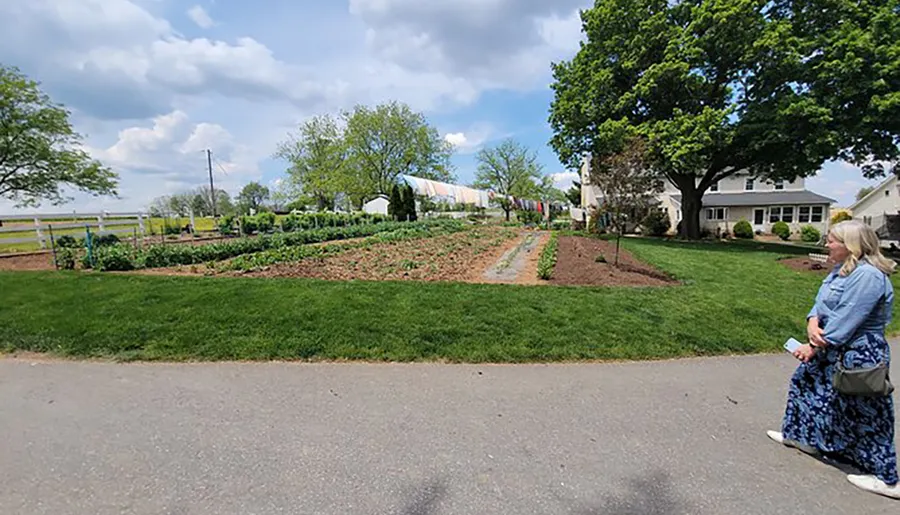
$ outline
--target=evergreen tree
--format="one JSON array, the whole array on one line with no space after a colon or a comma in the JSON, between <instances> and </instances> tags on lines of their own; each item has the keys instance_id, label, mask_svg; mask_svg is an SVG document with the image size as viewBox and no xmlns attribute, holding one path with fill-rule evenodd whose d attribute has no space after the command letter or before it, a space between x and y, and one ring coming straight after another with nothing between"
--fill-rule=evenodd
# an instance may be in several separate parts
<instances>
[{"instance_id":1,"label":"evergreen tree","mask_svg":"<svg viewBox=\"0 0 900 515\"><path fill-rule=\"evenodd\" d=\"M391 190L388 209L388 214L396 220L401 220L403 215L404 207L402 197L398 185L394 184Z\"/></svg>"},{"instance_id":2,"label":"evergreen tree","mask_svg":"<svg viewBox=\"0 0 900 515\"><path fill-rule=\"evenodd\" d=\"M404 190L403 201L405 209L405 216L408 216L408 221L416 221L417 217L415 195L413 190L411 186L407 184Z\"/></svg>"}]
</instances>

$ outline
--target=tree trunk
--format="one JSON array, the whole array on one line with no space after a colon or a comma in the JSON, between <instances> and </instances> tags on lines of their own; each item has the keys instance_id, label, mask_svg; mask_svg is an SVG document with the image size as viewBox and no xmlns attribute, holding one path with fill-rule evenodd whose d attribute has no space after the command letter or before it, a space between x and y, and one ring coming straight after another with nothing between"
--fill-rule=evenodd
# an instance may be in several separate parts
<instances>
[{"instance_id":1,"label":"tree trunk","mask_svg":"<svg viewBox=\"0 0 900 515\"><path fill-rule=\"evenodd\" d=\"M511 209L507 207L504 207L506 223L510 221L510 215Z\"/></svg>"},{"instance_id":2,"label":"tree trunk","mask_svg":"<svg viewBox=\"0 0 900 515\"><path fill-rule=\"evenodd\" d=\"M680 236L692 240L696 240L700 239L701 230L700 225L700 217L702 210L702 192L691 184L686 188L680 187L682 198L682 228Z\"/></svg>"},{"instance_id":3,"label":"tree trunk","mask_svg":"<svg viewBox=\"0 0 900 515\"><path fill-rule=\"evenodd\" d=\"M622 235L624 231L624 226L622 226L617 232L616 246L616 250L614 262L614 266L618 268L619 254L620 246L620 242Z\"/></svg>"}]
</instances>

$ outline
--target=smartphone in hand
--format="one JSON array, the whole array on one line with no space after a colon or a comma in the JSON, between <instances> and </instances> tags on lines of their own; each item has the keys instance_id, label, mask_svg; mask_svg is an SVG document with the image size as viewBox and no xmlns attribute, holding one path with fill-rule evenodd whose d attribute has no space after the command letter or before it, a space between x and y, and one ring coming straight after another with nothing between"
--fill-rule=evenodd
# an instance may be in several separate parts
<instances>
[{"instance_id":1,"label":"smartphone in hand","mask_svg":"<svg viewBox=\"0 0 900 515\"><path fill-rule=\"evenodd\" d=\"M802 345L800 342L793 338L790 338L785 342L784 347L786 351L792 354Z\"/></svg>"}]
</instances>

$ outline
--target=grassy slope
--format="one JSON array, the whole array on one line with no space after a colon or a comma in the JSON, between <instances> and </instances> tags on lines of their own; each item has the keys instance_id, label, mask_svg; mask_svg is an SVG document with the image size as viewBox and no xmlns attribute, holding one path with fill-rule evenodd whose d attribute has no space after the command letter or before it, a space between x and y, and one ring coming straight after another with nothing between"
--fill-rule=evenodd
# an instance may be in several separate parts
<instances>
[{"instance_id":1,"label":"grassy slope","mask_svg":"<svg viewBox=\"0 0 900 515\"><path fill-rule=\"evenodd\" d=\"M788 336L802 337L804 317L821 278L792 271L775 263L776 253L750 251L719 245L670 244L628 239L626 247L686 282L684 286L648 289L613 289L400 282L325 282L321 281L164 277L62 273L0 273L0 348L46 351L75 356L101 356L125 359L337 359L490 361L507 362L582 359L637 359L776 351Z\"/></svg>"}]
</instances>

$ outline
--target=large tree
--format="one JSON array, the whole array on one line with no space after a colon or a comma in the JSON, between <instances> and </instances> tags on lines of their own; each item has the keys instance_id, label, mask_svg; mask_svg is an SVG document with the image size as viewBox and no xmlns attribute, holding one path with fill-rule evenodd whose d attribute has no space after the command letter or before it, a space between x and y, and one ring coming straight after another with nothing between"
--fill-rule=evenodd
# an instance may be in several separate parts
<instances>
[{"instance_id":1,"label":"large tree","mask_svg":"<svg viewBox=\"0 0 900 515\"><path fill-rule=\"evenodd\" d=\"M52 102L48 95L42 92L37 82L29 79L17 69L0 65L0 199L10 199L17 207L35 207L45 200L57 206L71 200L63 194L62 187L68 187L95 195L116 195L117 175L87 154L80 146L82 138L71 126L68 110Z\"/></svg>"},{"instance_id":2,"label":"large tree","mask_svg":"<svg viewBox=\"0 0 900 515\"><path fill-rule=\"evenodd\" d=\"M270 190L257 182L250 182L242 188L237 197L239 208L242 213L247 212L251 209L256 212L260 211L264 204L270 197Z\"/></svg>"},{"instance_id":3,"label":"large tree","mask_svg":"<svg viewBox=\"0 0 900 515\"><path fill-rule=\"evenodd\" d=\"M319 210L333 208L337 194L349 188L347 160L347 147L343 132L334 118L328 115L314 117L303 123L296 134L290 134L286 141L279 144L275 157L285 160L290 164L287 172L289 181L294 188L315 199Z\"/></svg>"},{"instance_id":4,"label":"large tree","mask_svg":"<svg viewBox=\"0 0 900 515\"><path fill-rule=\"evenodd\" d=\"M878 161L896 161L900 155L900 2L867 0L600 0L581 14L586 40L573 60L553 65L555 98L551 105L552 145L566 165L576 169L586 154L601 158L618 153L633 135L647 139L650 164L681 191L684 235L697 239L703 193L717 181L743 170L765 179L791 179L815 174L827 159L841 159L861 166L868 177L885 173Z\"/></svg>"},{"instance_id":5,"label":"large tree","mask_svg":"<svg viewBox=\"0 0 900 515\"><path fill-rule=\"evenodd\" d=\"M344 113L346 127L344 138L349 161L347 172L354 180L348 182L356 186L348 189L363 190L350 192L351 196L363 198L372 194L389 194L401 174L448 182L455 180L450 162L453 147L442 138L437 130L429 124L422 114L414 111L407 105L395 101L372 108L357 105L353 111Z\"/></svg>"},{"instance_id":6,"label":"large tree","mask_svg":"<svg viewBox=\"0 0 900 515\"><path fill-rule=\"evenodd\" d=\"M513 206L507 196L524 197L537 194L540 189L537 181L542 181L542 166L538 163L536 153L530 152L528 148L513 139L507 139L493 147L486 147L480 150L476 156L478 163L474 187L482 189L490 189L500 195L498 202L505 213L506 220L509 221Z\"/></svg>"}]
</instances>

